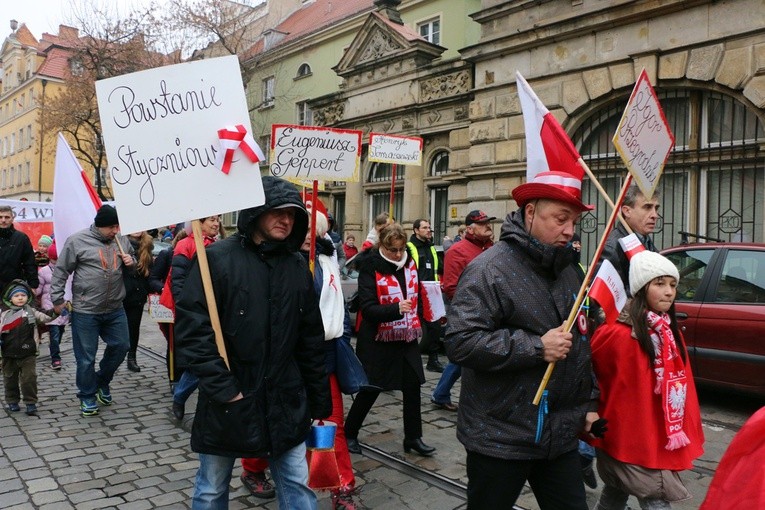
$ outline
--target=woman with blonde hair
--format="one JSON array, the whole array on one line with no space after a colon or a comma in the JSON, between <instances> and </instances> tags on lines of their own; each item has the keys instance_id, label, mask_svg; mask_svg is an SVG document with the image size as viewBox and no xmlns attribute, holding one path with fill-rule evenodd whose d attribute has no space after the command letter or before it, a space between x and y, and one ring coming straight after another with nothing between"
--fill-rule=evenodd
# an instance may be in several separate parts
<instances>
[{"instance_id":1,"label":"woman with blonde hair","mask_svg":"<svg viewBox=\"0 0 765 510\"><path fill-rule=\"evenodd\" d=\"M136 357L139 340L140 326L144 307L147 301L149 289L148 279L153 261L153 239L144 231L132 233L127 236L133 248L137 262L134 270L123 270L123 277L126 293L123 303L123 307L126 313L130 340L130 348L127 358L127 369L133 372L141 372Z\"/></svg>"},{"instance_id":2,"label":"woman with blonde hair","mask_svg":"<svg viewBox=\"0 0 765 510\"><path fill-rule=\"evenodd\" d=\"M404 451L408 453L412 450L422 456L431 456L436 449L422 442L422 429L420 387L425 381L417 340L422 336L422 328L417 313L417 305L419 286L417 268L407 249L407 236L401 224L393 223L382 228L379 234L379 243L361 263L358 285L358 296L362 319L357 339L357 354L367 374L370 386L359 392L348 413L345 425L345 432L349 452L361 453L357 437L364 420L374 404L381 391L400 390L403 396Z\"/></svg>"}]
</instances>

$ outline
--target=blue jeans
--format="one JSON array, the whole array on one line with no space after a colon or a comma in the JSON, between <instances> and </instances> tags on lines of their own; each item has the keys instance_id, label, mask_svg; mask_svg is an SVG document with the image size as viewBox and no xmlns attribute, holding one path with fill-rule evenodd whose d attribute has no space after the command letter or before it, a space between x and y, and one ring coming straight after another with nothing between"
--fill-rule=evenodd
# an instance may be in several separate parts
<instances>
[{"instance_id":1,"label":"blue jeans","mask_svg":"<svg viewBox=\"0 0 765 510\"><path fill-rule=\"evenodd\" d=\"M129 349L129 337L126 316L122 307L117 310L102 314L88 314L72 311L71 316L73 347L77 365L76 382L78 389L77 397L81 400L92 402L99 388L108 389L115 372L124 359ZM99 336L107 344L99 365L99 370L95 371L95 358L97 353Z\"/></svg>"},{"instance_id":2,"label":"blue jeans","mask_svg":"<svg viewBox=\"0 0 765 510\"><path fill-rule=\"evenodd\" d=\"M455 363L449 362L445 368L432 394L432 400L438 404L447 404L451 403L451 389L461 375L461 367Z\"/></svg>"},{"instance_id":3,"label":"blue jeans","mask_svg":"<svg viewBox=\"0 0 765 510\"><path fill-rule=\"evenodd\" d=\"M61 361L60 350L60 343L64 333L65 329L65 325L49 325L49 330L50 340L49 345L51 361Z\"/></svg>"},{"instance_id":4,"label":"blue jeans","mask_svg":"<svg viewBox=\"0 0 765 510\"><path fill-rule=\"evenodd\" d=\"M189 370L185 370L176 384L174 390L173 401L180 404L185 404L185 403L193 392L197 389L199 382L199 378L190 372Z\"/></svg>"},{"instance_id":5,"label":"blue jeans","mask_svg":"<svg viewBox=\"0 0 765 510\"><path fill-rule=\"evenodd\" d=\"M581 457L591 460L595 458L596 452L594 447L583 441L579 440L578 443L578 451Z\"/></svg>"},{"instance_id":6,"label":"blue jeans","mask_svg":"<svg viewBox=\"0 0 765 510\"><path fill-rule=\"evenodd\" d=\"M305 443L301 443L278 457L268 459L272 477L275 483L279 509L290 510L294 509L305 510L317 510L317 499L315 494L308 486L308 470ZM199 454L200 466L196 476L195 487L192 503L192 510L226 510L228 506L230 481L235 458L204 454Z\"/></svg>"}]
</instances>

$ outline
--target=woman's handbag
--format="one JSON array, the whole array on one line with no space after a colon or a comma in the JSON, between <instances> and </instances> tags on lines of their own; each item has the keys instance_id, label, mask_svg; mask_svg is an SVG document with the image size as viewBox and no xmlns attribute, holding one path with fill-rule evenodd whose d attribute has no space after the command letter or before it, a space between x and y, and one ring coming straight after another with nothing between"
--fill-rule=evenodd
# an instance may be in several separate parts
<instances>
[{"instance_id":1,"label":"woman's handbag","mask_svg":"<svg viewBox=\"0 0 765 510\"><path fill-rule=\"evenodd\" d=\"M356 355L348 339L344 337L336 340L336 374L341 392L350 395L357 393L362 387L370 385L364 369L360 361Z\"/></svg>"}]
</instances>

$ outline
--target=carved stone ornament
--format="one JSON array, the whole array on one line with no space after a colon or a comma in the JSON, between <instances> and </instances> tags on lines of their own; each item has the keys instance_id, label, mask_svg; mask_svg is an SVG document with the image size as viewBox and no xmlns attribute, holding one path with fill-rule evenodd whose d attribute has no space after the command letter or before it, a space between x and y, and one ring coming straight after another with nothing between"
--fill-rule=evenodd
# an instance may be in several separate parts
<instances>
[{"instance_id":1,"label":"carved stone ornament","mask_svg":"<svg viewBox=\"0 0 765 510\"><path fill-rule=\"evenodd\" d=\"M468 92L470 89L470 75L467 69L459 72L432 78L420 82L421 96L422 101L429 101Z\"/></svg>"},{"instance_id":2,"label":"carved stone ornament","mask_svg":"<svg viewBox=\"0 0 765 510\"><path fill-rule=\"evenodd\" d=\"M393 53L403 48L400 44L391 37L391 35L386 33L381 30L377 29L370 37L364 49L355 63L361 63L371 61Z\"/></svg>"},{"instance_id":3,"label":"carved stone ornament","mask_svg":"<svg viewBox=\"0 0 765 510\"><path fill-rule=\"evenodd\" d=\"M317 125L323 125L328 126L343 120L345 103L343 102L338 102L321 109L314 111L314 123Z\"/></svg>"}]
</instances>

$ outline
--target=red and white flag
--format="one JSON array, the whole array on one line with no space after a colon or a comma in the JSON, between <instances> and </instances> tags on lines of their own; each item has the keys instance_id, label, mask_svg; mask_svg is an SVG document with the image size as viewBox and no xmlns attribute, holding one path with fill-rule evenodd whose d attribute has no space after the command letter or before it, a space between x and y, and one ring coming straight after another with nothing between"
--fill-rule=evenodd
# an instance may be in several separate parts
<instances>
[{"instance_id":1,"label":"red and white flag","mask_svg":"<svg viewBox=\"0 0 765 510\"><path fill-rule=\"evenodd\" d=\"M589 291L589 297L597 301L605 313L607 323L614 323L627 301L627 293L625 289L621 278L612 264L607 260L603 260L600 268L594 279Z\"/></svg>"},{"instance_id":2,"label":"red and white flag","mask_svg":"<svg viewBox=\"0 0 765 510\"><path fill-rule=\"evenodd\" d=\"M620 239L619 238L619 243L627 258L629 261L636 254L647 249L645 247L641 242L635 233L633 233Z\"/></svg>"},{"instance_id":3,"label":"red and white flag","mask_svg":"<svg viewBox=\"0 0 765 510\"><path fill-rule=\"evenodd\" d=\"M66 239L72 234L78 231L89 227L102 203L92 186L88 177L83 170L63 135L59 132L56 155L53 192L54 210L53 214L54 232L58 252L61 253Z\"/></svg>"},{"instance_id":4,"label":"red and white flag","mask_svg":"<svg viewBox=\"0 0 765 510\"><path fill-rule=\"evenodd\" d=\"M538 98L532 89L520 73L516 71L518 93L524 120L527 152L527 182L532 181L535 175L541 172L556 171L568 173L582 180L585 170L578 163L580 156L572 141L555 118Z\"/></svg>"}]
</instances>

